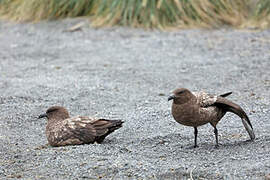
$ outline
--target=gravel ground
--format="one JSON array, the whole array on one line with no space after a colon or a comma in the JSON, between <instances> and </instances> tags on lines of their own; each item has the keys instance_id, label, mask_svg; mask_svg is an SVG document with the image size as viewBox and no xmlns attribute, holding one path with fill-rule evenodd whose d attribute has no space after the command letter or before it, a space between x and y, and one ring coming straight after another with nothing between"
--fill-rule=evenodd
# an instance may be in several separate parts
<instances>
[{"instance_id":1,"label":"gravel ground","mask_svg":"<svg viewBox=\"0 0 270 180\"><path fill-rule=\"evenodd\" d=\"M253 31L224 29L220 30L185 30L174 32L150 32L139 29L120 28L94 29L84 25L80 31L64 32L63 30L86 20L82 19L67 19L65 20L32 24L17 24L0 21L0 106L1 110L0 123L0 179L18 178L27 179L188 179L262 179L270 172L270 119L270 31L257 32ZM176 123L170 113L171 102L167 102L167 97L176 87L185 87L194 91L201 90L219 94L234 91L229 98L242 106L251 119L256 135L256 142L248 142L249 138L239 118L235 115L228 113L218 125L221 146L216 149L212 125L206 125L199 128L198 142L199 148L191 148L194 140L193 129ZM63 105L74 115L84 115L125 120L124 126L106 138L103 144L95 144L54 148L46 146L47 142L45 135L46 120L36 118L52 105Z\"/></svg>"}]
</instances>

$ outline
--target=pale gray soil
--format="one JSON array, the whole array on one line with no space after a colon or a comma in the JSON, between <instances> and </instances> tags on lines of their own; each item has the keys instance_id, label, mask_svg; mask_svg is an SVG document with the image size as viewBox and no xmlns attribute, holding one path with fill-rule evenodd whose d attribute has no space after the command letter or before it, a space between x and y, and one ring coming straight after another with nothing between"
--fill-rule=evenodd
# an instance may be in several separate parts
<instances>
[{"instance_id":1,"label":"pale gray soil","mask_svg":"<svg viewBox=\"0 0 270 180\"><path fill-rule=\"evenodd\" d=\"M175 32L152 32L136 29L123 28L95 29L84 26L81 31L71 32L62 31L84 20L80 19L66 20L33 24L17 24L0 21L0 172L0 179L18 178L27 179L186 179L264 179L265 175L270 173L270 31L256 32L244 30L186 30ZM171 102L167 102L167 97L176 87L185 87L194 91L203 90L218 94L233 91L229 99L241 105L250 117L257 137L254 142L247 141L249 138L239 118L229 112L218 126L219 131L220 147L216 150L213 129L209 124L199 128L198 149L190 148L194 141L193 128L184 126L175 122L170 113ZM55 148L43 146L47 143L45 135L46 119L36 119L39 114L43 113L52 105L63 105L74 115L89 115L114 119L121 119L125 121L124 127L107 137L103 144L95 144Z\"/></svg>"}]
</instances>

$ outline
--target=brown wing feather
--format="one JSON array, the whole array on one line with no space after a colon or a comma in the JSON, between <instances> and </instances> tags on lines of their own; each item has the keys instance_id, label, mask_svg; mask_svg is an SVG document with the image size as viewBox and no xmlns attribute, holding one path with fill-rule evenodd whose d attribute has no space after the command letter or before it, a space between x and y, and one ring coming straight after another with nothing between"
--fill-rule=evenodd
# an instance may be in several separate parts
<instances>
[{"instance_id":1,"label":"brown wing feather","mask_svg":"<svg viewBox=\"0 0 270 180\"><path fill-rule=\"evenodd\" d=\"M98 137L96 139L97 142L100 143L104 140L107 135L108 137L108 135L121 127L122 127L123 121L119 120L113 120L99 119L93 123L93 127L95 128Z\"/></svg>"},{"instance_id":2,"label":"brown wing feather","mask_svg":"<svg viewBox=\"0 0 270 180\"><path fill-rule=\"evenodd\" d=\"M97 132L91 124L84 124L80 122L76 123L75 124L75 128L71 128L68 130L72 133L73 137L78 139L84 143L86 144L93 143L94 143L95 139L97 135Z\"/></svg>"},{"instance_id":3,"label":"brown wing feather","mask_svg":"<svg viewBox=\"0 0 270 180\"><path fill-rule=\"evenodd\" d=\"M251 140L255 139L255 136L252 125L247 115L242 108L238 105L222 97L218 97L214 105L224 110L225 111L231 112L239 116L242 120L244 126L247 131L248 132L251 139Z\"/></svg>"},{"instance_id":4,"label":"brown wing feather","mask_svg":"<svg viewBox=\"0 0 270 180\"><path fill-rule=\"evenodd\" d=\"M202 91L200 92L194 92L192 93L196 96L197 100L197 103L202 107L207 107L213 105L215 103L217 96L215 96L211 94L206 93Z\"/></svg>"},{"instance_id":5,"label":"brown wing feather","mask_svg":"<svg viewBox=\"0 0 270 180\"><path fill-rule=\"evenodd\" d=\"M225 93L218 96L225 97L226 97L232 94L232 92L229 92Z\"/></svg>"},{"instance_id":6,"label":"brown wing feather","mask_svg":"<svg viewBox=\"0 0 270 180\"><path fill-rule=\"evenodd\" d=\"M56 132L48 132L47 138L50 145L53 146L62 146L74 144L82 144L82 142L78 139L74 137L72 132L64 130L60 129L62 130L60 130Z\"/></svg>"}]
</instances>

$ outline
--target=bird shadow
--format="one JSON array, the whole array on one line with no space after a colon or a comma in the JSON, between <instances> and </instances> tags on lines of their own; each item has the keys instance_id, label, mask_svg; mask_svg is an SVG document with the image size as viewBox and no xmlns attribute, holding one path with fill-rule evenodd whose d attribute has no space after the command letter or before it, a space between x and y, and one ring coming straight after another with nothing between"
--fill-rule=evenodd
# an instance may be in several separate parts
<instances>
[{"instance_id":1,"label":"bird shadow","mask_svg":"<svg viewBox=\"0 0 270 180\"><path fill-rule=\"evenodd\" d=\"M253 145L254 141L250 140L243 140L245 141L225 142L219 142L219 144L217 147L215 144L207 143L202 143L198 148L194 148L193 146L193 149L206 149L209 150L209 149L214 150L212 151L219 150L233 148L238 147L249 146ZM190 148L185 148L188 149L192 149L190 146Z\"/></svg>"},{"instance_id":2,"label":"bird shadow","mask_svg":"<svg viewBox=\"0 0 270 180\"><path fill-rule=\"evenodd\" d=\"M102 146L102 144L106 145L109 144L107 145L112 144L119 144L123 143L121 139L115 138L106 138L105 140L100 143L97 144L101 144Z\"/></svg>"},{"instance_id":3,"label":"bird shadow","mask_svg":"<svg viewBox=\"0 0 270 180\"><path fill-rule=\"evenodd\" d=\"M223 143L218 146L223 147L230 147L239 146L248 145L253 142L255 141L249 140L245 140L243 141L236 141L233 143Z\"/></svg>"},{"instance_id":4,"label":"bird shadow","mask_svg":"<svg viewBox=\"0 0 270 180\"><path fill-rule=\"evenodd\" d=\"M169 144L176 144L177 148L184 150L196 150L205 149L210 150L208 149L215 150L215 149L218 150L225 148L231 148L239 146L247 146L252 145L256 142L259 141L259 138L254 139L256 140L252 140L236 141L233 142L228 140L225 142L220 141L218 146L216 146L215 142L210 142L208 139L207 142L198 142L198 146L196 147L194 147L194 143L193 138L188 137L190 136L185 136L181 134L171 134L173 133L163 136L157 136L152 138L148 138L143 140L143 144L147 143L148 144L153 143L157 145L166 143Z\"/></svg>"},{"instance_id":5,"label":"bird shadow","mask_svg":"<svg viewBox=\"0 0 270 180\"><path fill-rule=\"evenodd\" d=\"M110 144L115 144L116 142L116 140L105 140L101 143L98 143L94 142L96 143L82 144L71 145L59 146L52 146L47 143L47 144L36 146L38 147L34 147L34 150L38 150L53 149L61 150L65 151L65 149L75 149L79 147L92 145L96 145L105 144L103 145Z\"/></svg>"}]
</instances>

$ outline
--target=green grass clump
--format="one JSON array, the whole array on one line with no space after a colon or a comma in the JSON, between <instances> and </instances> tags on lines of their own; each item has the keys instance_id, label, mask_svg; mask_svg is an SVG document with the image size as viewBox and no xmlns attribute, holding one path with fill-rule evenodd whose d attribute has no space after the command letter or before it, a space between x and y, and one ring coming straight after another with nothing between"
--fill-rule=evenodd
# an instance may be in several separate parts
<instances>
[{"instance_id":1,"label":"green grass clump","mask_svg":"<svg viewBox=\"0 0 270 180\"><path fill-rule=\"evenodd\" d=\"M270 1L268 0L259 0L257 4L255 15L258 16L263 16L270 15Z\"/></svg>"},{"instance_id":2,"label":"green grass clump","mask_svg":"<svg viewBox=\"0 0 270 180\"><path fill-rule=\"evenodd\" d=\"M0 0L0 15L4 14L8 11L6 11L9 5L11 4L12 0Z\"/></svg>"},{"instance_id":3,"label":"green grass clump","mask_svg":"<svg viewBox=\"0 0 270 180\"><path fill-rule=\"evenodd\" d=\"M155 28L163 29L169 27L187 27L191 26L216 27L223 24L234 25L239 25L246 18L247 14L245 12L247 8L247 0L125 0L100 0L94 2L97 9L93 19L93 25L98 26L105 26L120 25L136 27Z\"/></svg>"},{"instance_id":4,"label":"green grass clump","mask_svg":"<svg viewBox=\"0 0 270 180\"><path fill-rule=\"evenodd\" d=\"M270 0L258 0L257 4L256 5L256 9L254 15L254 16L251 21L252 24L258 28L264 29L270 27Z\"/></svg>"},{"instance_id":5,"label":"green grass clump","mask_svg":"<svg viewBox=\"0 0 270 180\"><path fill-rule=\"evenodd\" d=\"M7 18L18 21L38 21L46 19L50 20L55 19L67 17L73 17L80 16L91 15L91 11L93 6L92 4L93 0L0 0L0 5L3 4L3 5L0 9L2 15Z\"/></svg>"}]
</instances>

